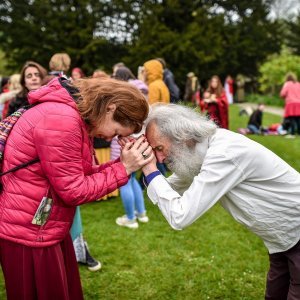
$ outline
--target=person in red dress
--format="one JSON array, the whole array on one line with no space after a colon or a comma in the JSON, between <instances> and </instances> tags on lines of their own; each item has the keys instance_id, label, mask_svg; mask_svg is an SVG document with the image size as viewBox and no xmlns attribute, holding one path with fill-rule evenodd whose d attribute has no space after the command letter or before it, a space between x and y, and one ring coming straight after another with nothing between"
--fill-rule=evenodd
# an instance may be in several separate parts
<instances>
[{"instance_id":1,"label":"person in red dress","mask_svg":"<svg viewBox=\"0 0 300 300\"><path fill-rule=\"evenodd\" d=\"M222 85L220 78L218 76L214 75L211 79L208 87L203 96L203 100L199 103L202 111L206 111L209 118L215 122L219 127L227 129L229 128L228 107L228 103L225 92Z\"/></svg>"}]
</instances>

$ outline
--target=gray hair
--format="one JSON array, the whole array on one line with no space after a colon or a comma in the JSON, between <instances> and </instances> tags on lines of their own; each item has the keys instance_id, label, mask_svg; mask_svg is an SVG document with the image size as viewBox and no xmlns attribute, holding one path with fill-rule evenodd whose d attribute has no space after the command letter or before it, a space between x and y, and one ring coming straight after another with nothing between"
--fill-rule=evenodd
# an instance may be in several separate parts
<instances>
[{"instance_id":1,"label":"gray hair","mask_svg":"<svg viewBox=\"0 0 300 300\"><path fill-rule=\"evenodd\" d=\"M173 104L163 105L155 104L157 105L152 106L146 122L147 127L153 123L157 125L159 130L162 135L168 137L169 139L177 142L188 141L202 142L204 138L212 136L215 132L217 127L215 123L203 116L198 112L190 108L180 105Z\"/></svg>"}]
</instances>

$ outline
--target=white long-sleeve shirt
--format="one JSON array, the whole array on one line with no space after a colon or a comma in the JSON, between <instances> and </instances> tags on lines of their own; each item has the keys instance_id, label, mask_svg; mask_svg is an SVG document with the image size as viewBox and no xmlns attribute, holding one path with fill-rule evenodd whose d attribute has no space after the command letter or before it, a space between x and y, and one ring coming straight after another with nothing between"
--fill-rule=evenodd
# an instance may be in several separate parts
<instances>
[{"instance_id":1,"label":"white long-sleeve shirt","mask_svg":"<svg viewBox=\"0 0 300 300\"><path fill-rule=\"evenodd\" d=\"M283 160L266 148L242 135L223 129L217 129L216 133L208 140L208 146L204 145L207 149L202 167L199 173L192 182L187 182L173 174L167 179L161 175L155 177L148 186L148 195L152 202L157 205L171 226L175 229L181 229L191 224L215 204L219 199L222 206L238 221L262 238L270 253L286 251L295 245L300 239L300 174ZM200 145L199 153L204 152Z\"/></svg>"}]
</instances>

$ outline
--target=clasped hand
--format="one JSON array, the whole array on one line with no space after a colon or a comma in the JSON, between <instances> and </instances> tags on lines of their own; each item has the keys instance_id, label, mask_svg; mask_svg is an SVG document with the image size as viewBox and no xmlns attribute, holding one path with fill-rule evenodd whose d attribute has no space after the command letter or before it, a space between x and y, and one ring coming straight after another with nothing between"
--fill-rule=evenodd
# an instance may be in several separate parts
<instances>
[{"instance_id":1,"label":"clasped hand","mask_svg":"<svg viewBox=\"0 0 300 300\"><path fill-rule=\"evenodd\" d=\"M123 137L119 139L119 143L122 149L120 159L126 169L128 175L134 172L143 167L149 163L153 160L155 160L155 155L145 136L141 135L138 139L136 139L129 137Z\"/></svg>"}]
</instances>

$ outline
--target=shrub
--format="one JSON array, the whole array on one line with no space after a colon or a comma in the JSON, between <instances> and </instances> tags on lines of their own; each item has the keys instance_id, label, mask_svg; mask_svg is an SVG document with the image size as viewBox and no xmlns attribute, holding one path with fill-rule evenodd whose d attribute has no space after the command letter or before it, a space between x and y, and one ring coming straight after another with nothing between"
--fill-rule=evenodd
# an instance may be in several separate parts
<instances>
[{"instance_id":1,"label":"shrub","mask_svg":"<svg viewBox=\"0 0 300 300\"><path fill-rule=\"evenodd\" d=\"M269 59L258 69L261 74L259 79L260 87L260 91L274 95L279 93L281 87L285 81L285 77L287 73L292 72L296 74L300 79L300 56L292 55L289 49L285 47L283 47L280 54L276 54L269 57Z\"/></svg>"},{"instance_id":2,"label":"shrub","mask_svg":"<svg viewBox=\"0 0 300 300\"><path fill-rule=\"evenodd\" d=\"M271 95L253 94L247 94L245 97L246 102L255 103L263 103L266 105L283 107L284 106L284 102L282 98L279 97L279 95Z\"/></svg>"}]
</instances>

